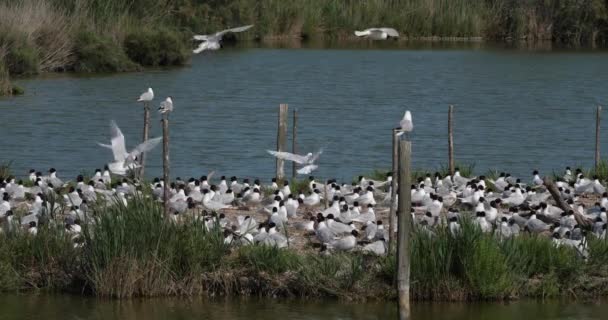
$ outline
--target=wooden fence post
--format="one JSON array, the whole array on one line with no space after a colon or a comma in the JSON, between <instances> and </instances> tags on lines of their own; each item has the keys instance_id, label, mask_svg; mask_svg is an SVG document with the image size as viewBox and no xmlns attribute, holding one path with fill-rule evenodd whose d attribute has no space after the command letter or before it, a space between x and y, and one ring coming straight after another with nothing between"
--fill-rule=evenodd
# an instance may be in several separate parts
<instances>
[{"instance_id":1,"label":"wooden fence post","mask_svg":"<svg viewBox=\"0 0 608 320\"><path fill-rule=\"evenodd\" d=\"M292 152L293 154L297 154L296 140L297 136L297 111L294 107L293 113L292 134ZM295 181L296 175L296 163L292 161L292 180Z\"/></svg>"},{"instance_id":2,"label":"wooden fence post","mask_svg":"<svg viewBox=\"0 0 608 320\"><path fill-rule=\"evenodd\" d=\"M397 134L400 129L396 128L392 130L392 170L391 193L391 199L389 211L389 235L388 250L389 254L393 252L395 241L395 227L396 209L397 181L399 176L398 173L398 165L399 161L398 159L399 151L398 153L399 141Z\"/></svg>"},{"instance_id":3,"label":"wooden fence post","mask_svg":"<svg viewBox=\"0 0 608 320\"><path fill-rule=\"evenodd\" d=\"M596 129L595 150L595 166L596 172L598 171L600 164L600 126L601 112L602 108L601 106L597 106L596 117Z\"/></svg>"},{"instance_id":4,"label":"wooden fence post","mask_svg":"<svg viewBox=\"0 0 608 320\"><path fill-rule=\"evenodd\" d=\"M453 141L453 105L450 105L448 111L448 152L449 154L448 159L448 163L450 175L451 176L453 177L455 170L454 156Z\"/></svg>"},{"instance_id":5,"label":"wooden fence post","mask_svg":"<svg viewBox=\"0 0 608 320\"><path fill-rule=\"evenodd\" d=\"M144 117L143 138L143 142L147 141L149 137L150 119L150 109L149 102L145 100L144 105ZM141 154L141 162L140 160L141 167L139 171L139 179L141 180L144 178L145 174L145 168L146 154L145 152Z\"/></svg>"},{"instance_id":6,"label":"wooden fence post","mask_svg":"<svg viewBox=\"0 0 608 320\"><path fill-rule=\"evenodd\" d=\"M168 119L169 115L169 112L166 112L163 116L162 124L163 134L163 168L164 190L164 197L163 195L164 203L164 214L166 218L169 218L169 211L170 205L169 201L170 197L170 183L169 176L170 172L169 144L169 123Z\"/></svg>"},{"instance_id":7,"label":"wooden fence post","mask_svg":"<svg viewBox=\"0 0 608 320\"><path fill-rule=\"evenodd\" d=\"M279 109L278 121L277 136L277 151L282 152L286 151L287 122L288 108L288 104L280 104ZM284 160L277 157L276 162L276 175L277 181L281 181L285 178L284 171Z\"/></svg>"},{"instance_id":8,"label":"wooden fence post","mask_svg":"<svg viewBox=\"0 0 608 320\"><path fill-rule=\"evenodd\" d=\"M409 319L410 313L410 300L409 296L410 282L410 241L412 225L411 206L411 141L401 140L399 144L399 204L397 256L398 261L397 266L397 279L398 301L399 313L400 319Z\"/></svg>"}]
</instances>

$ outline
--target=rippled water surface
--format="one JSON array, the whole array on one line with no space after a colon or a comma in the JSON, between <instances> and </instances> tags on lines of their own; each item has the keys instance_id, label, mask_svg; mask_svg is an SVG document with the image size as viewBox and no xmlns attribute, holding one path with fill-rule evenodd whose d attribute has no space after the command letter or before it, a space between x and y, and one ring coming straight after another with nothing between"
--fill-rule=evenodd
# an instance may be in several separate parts
<instances>
[{"instance_id":1,"label":"rippled water surface","mask_svg":"<svg viewBox=\"0 0 608 320\"><path fill-rule=\"evenodd\" d=\"M210 301L199 299L163 299L118 301L62 295L52 296L20 295L4 295L0 300L0 319L21 319L25 320L36 319L128 320L140 319L161 320L209 319L222 320L247 320L251 319L268 320L280 319L301 320L315 319L366 320L397 319L396 305L389 303L347 303L334 301L324 302L313 302L264 300ZM412 305L412 320L480 320L491 319L496 320L519 319L555 319L559 320L574 319L582 320L603 319L608 312L608 305L597 302L591 303L573 303L520 301L508 304L490 303L446 304L437 303L433 304L417 303Z\"/></svg>"},{"instance_id":2,"label":"rippled water surface","mask_svg":"<svg viewBox=\"0 0 608 320\"><path fill-rule=\"evenodd\" d=\"M407 108L413 111L416 132L412 135L415 168L436 168L445 163L447 155L447 109L449 104L455 104L455 150L457 161L475 163L478 174L495 167L527 177L535 167L545 172L569 166L593 164L595 128L595 106L608 101L608 53L604 51L533 51L495 48L483 45L461 48L394 48L389 45L369 45L365 48L293 49L248 47L227 49L194 57L190 66L184 68L102 76L58 76L22 80L18 83L26 88L26 96L0 100L0 162L12 161L14 172L21 174L31 167L40 170L56 167L62 176L69 178L83 171L91 172L111 160L111 153L94 143L109 141L109 120L115 119L125 134L128 146L132 146L141 139L143 108L133 101L149 86L154 87L158 101L169 95L173 97L175 110L171 117L171 150L172 176L198 176L214 169L219 174L268 178L274 175L274 162L264 150L276 148L277 107L282 102L299 111L298 142L300 150L309 151L325 147L316 175L344 179L378 168L390 168L391 141L390 132ZM156 176L161 170L160 147L151 154L148 173ZM160 116L154 113L152 135L161 135ZM602 148L608 152L608 128L604 129Z\"/></svg>"}]
</instances>

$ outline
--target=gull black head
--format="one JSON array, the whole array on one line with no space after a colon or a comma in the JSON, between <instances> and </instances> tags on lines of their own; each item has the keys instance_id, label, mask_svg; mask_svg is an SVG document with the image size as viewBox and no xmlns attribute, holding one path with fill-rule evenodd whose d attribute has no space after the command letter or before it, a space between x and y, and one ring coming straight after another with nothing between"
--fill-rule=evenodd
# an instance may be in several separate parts
<instances>
[{"instance_id":1,"label":"gull black head","mask_svg":"<svg viewBox=\"0 0 608 320\"><path fill-rule=\"evenodd\" d=\"M309 181L313 181L314 180L314 176L310 176L308 177Z\"/></svg>"},{"instance_id":2,"label":"gull black head","mask_svg":"<svg viewBox=\"0 0 608 320\"><path fill-rule=\"evenodd\" d=\"M236 182L237 181L237 177L236 176L232 176L230 179L231 182Z\"/></svg>"},{"instance_id":3,"label":"gull black head","mask_svg":"<svg viewBox=\"0 0 608 320\"><path fill-rule=\"evenodd\" d=\"M271 182L276 183L277 182L277 178L275 178L277 177L273 178L272 177Z\"/></svg>"},{"instance_id":4,"label":"gull black head","mask_svg":"<svg viewBox=\"0 0 608 320\"><path fill-rule=\"evenodd\" d=\"M289 182L288 181L284 181L283 184L284 188L286 186L289 186Z\"/></svg>"},{"instance_id":5,"label":"gull black head","mask_svg":"<svg viewBox=\"0 0 608 320\"><path fill-rule=\"evenodd\" d=\"M425 216L430 217L432 217L432 213L427 211L425 214Z\"/></svg>"},{"instance_id":6,"label":"gull black head","mask_svg":"<svg viewBox=\"0 0 608 320\"><path fill-rule=\"evenodd\" d=\"M49 171L49 173L55 173L56 171L56 169L54 168L50 168Z\"/></svg>"}]
</instances>

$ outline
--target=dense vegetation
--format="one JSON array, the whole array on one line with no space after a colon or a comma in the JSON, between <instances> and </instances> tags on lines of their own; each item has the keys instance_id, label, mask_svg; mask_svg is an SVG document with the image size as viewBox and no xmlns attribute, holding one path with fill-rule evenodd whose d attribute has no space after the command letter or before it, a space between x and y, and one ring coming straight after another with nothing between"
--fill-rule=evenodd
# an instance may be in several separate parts
<instances>
[{"instance_id":1,"label":"dense vegetation","mask_svg":"<svg viewBox=\"0 0 608 320\"><path fill-rule=\"evenodd\" d=\"M394 299L395 258L370 256L355 252L325 256L312 249L304 252L261 246L231 247L225 244L221 231L205 231L201 222L191 221L176 225L163 219L161 206L156 202L142 198L134 198L127 206L120 204L107 208L98 208L78 240L65 230L61 223L41 225L36 236L14 228L0 234L0 291L39 289L84 293L122 298L140 296L189 295L243 295L299 297L334 297L344 299ZM608 241L589 239L590 258L585 260L569 247L556 247L547 237L526 235L503 241L484 233L464 219L462 232L453 236L448 229L438 229L432 237L423 230L415 231L412 246L412 296L418 300L510 299L520 296L543 297L575 294L580 297L608 294Z\"/></svg>"},{"instance_id":2,"label":"dense vegetation","mask_svg":"<svg viewBox=\"0 0 608 320\"><path fill-rule=\"evenodd\" d=\"M111 72L137 70L143 66L180 65L188 61L190 45L189 38L193 33L213 32L224 27L255 23L256 28L243 37L262 39L289 37L352 37L352 30L374 26L393 26L407 38L434 37L476 37L499 40L545 40L573 45L604 45L608 39L608 0L321 0L80 0L0 0L0 94L9 94L15 91L7 77L51 71Z\"/></svg>"}]
</instances>

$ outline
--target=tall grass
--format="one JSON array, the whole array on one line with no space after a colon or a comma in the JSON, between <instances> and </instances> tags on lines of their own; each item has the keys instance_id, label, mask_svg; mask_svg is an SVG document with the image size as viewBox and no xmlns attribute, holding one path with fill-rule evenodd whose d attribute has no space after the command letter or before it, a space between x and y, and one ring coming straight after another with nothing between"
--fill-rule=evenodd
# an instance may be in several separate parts
<instances>
[{"instance_id":1,"label":"tall grass","mask_svg":"<svg viewBox=\"0 0 608 320\"><path fill-rule=\"evenodd\" d=\"M311 248L301 251L260 246L231 247L225 244L222 231L206 231L200 222L189 218L178 224L166 222L161 207L145 193L130 200L128 205L117 204L109 207L93 205L77 247L61 225L41 225L37 236L32 236L15 225L11 232L0 233L0 290L16 290L37 288L91 293L95 295L122 298L143 296L186 295L248 295L302 297L334 297L348 299L393 299L396 262L394 255L379 258L356 252L323 255ZM416 229L412 237L411 270L412 295L415 299L442 300L505 299L515 296L542 296L575 294L583 296L607 295L605 284L608 278L608 242L589 238L590 259L584 260L568 247L555 247L549 238L523 235L517 238L501 241L490 234L484 234L466 218L461 220L461 233L453 234L445 227L438 227L431 233L424 229Z\"/></svg>"}]
</instances>

